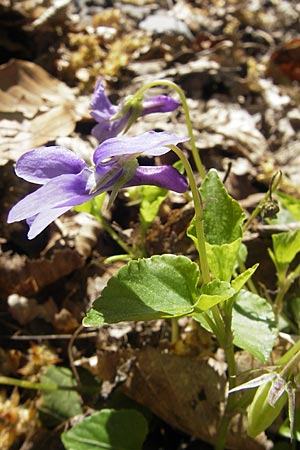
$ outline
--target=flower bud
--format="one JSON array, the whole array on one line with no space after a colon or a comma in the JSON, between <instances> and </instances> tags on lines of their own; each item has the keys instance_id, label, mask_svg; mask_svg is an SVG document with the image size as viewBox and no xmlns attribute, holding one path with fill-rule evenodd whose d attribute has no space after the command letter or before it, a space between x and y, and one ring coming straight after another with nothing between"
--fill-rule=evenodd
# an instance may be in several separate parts
<instances>
[{"instance_id":1,"label":"flower bud","mask_svg":"<svg viewBox=\"0 0 300 450\"><path fill-rule=\"evenodd\" d=\"M277 398L276 402L274 402L274 406L271 406L270 401L270 395L273 399L272 390L275 383L269 382L268 383L261 385L257 390L253 400L249 408L248 413L248 423L247 432L249 436L253 438L262 432L271 425L280 413L288 398L287 394L283 389L282 395Z\"/></svg>"}]
</instances>

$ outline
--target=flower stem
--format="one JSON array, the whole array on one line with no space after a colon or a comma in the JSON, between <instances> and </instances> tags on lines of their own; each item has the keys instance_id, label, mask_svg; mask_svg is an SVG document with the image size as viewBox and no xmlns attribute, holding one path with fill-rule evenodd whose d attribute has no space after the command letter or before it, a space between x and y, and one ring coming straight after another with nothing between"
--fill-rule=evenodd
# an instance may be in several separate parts
<instances>
[{"instance_id":1,"label":"flower stem","mask_svg":"<svg viewBox=\"0 0 300 450\"><path fill-rule=\"evenodd\" d=\"M202 277L204 283L208 283L210 279L209 269L205 245L205 240L203 222L203 211L201 199L192 170L187 158L181 150L176 146L171 144L169 147L179 157L182 162L185 169L190 186L193 198L195 211L195 222L198 245L198 249L200 260L200 266Z\"/></svg>"},{"instance_id":2,"label":"flower stem","mask_svg":"<svg viewBox=\"0 0 300 450\"><path fill-rule=\"evenodd\" d=\"M184 110L188 131L190 138L191 149L195 164L198 172L203 180L206 174L205 170L200 157L199 152L196 146L195 139L188 106L186 97L183 91L177 84L173 82L168 80L163 79L161 80L155 80L146 84L138 90L135 96L140 96L147 90L153 87L161 85L163 86L167 86L171 88L177 92L179 96Z\"/></svg>"}]
</instances>

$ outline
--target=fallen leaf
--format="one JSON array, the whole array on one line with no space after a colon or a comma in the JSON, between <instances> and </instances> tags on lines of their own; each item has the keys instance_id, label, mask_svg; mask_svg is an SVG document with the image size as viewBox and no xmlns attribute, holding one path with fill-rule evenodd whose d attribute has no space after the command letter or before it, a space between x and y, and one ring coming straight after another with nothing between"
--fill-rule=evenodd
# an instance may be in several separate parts
<instances>
[{"instance_id":1,"label":"fallen leaf","mask_svg":"<svg viewBox=\"0 0 300 450\"><path fill-rule=\"evenodd\" d=\"M247 157L253 163L258 163L267 154L268 146L267 142L265 138L258 128L257 123L260 117L252 115L242 108L237 104L226 103L226 104L212 98L206 105L207 111L198 117L199 124L204 131L203 136L199 139L203 141L201 147L207 148L211 147L211 142L213 146L218 145L230 147L235 152Z\"/></svg>"},{"instance_id":2,"label":"fallen leaf","mask_svg":"<svg viewBox=\"0 0 300 450\"><path fill-rule=\"evenodd\" d=\"M32 296L39 292L44 287L57 281L76 270L84 266L86 259L91 254L93 247L97 244L97 239L102 229L101 225L91 216L85 213L66 215L56 221L56 226L51 224L52 231L47 245L39 258L31 258L17 253L5 252L0 256L0 286L2 295L17 294L25 296Z\"/></svg>"},{"instance_id":3,"label":"fallen leaf","mask_svg":"<svg viewBox=\"0 0 300 450\"><path fill-rule=\"evenodd\" d=\"M267 75L272 77L276 81L280 83L288 81L300 81L300 39L296 38L289 41L279 47L272 53L267 70Z\"/></svg>"},{"instance_id":4,"label":"fallen leaf","mask_svg":"<svg viewBox=\"0 0 300 450\"><path fill-rule=\"evenodd\" d=\"M210 443L215 442L222 409L224 405L225 388L226 382L224 377L219 375L207 362L193 357L183 356L165 352L150 346L144 349L132 349L109 351L106 347L103 352L99 351L99 377L105 380L108 375L111 381L112 374L117 375L119 367L126 361L132 361L132 368L123 381L122 389L127 395L145 406L173 427L197 438ZM263 450L271 448L270 443L263 434L256 439L249 438L246 434L245 424L238 416L228 434L227 448L239 450Z\"/></svg>"},{"instance_id":5,"label":"fallen leaf","mask_svg":"<svg viewBox=\"0 0 300 450\"><path fill-rule=\"evenodd\" d=\"M8 297L7 303L8 302L9 311L13 318L19 322L22 326L26 324L37 318L41 318L49 322L53 320L54 316L57 312L57 307L52 298L50 298L45 302L43 304L39 304L36 299L24 297L17 294L13 294Z\"/></svg>"},{"instance_id":6,"label":"fallen leaf","mask_svg":"<svg viewBox=\"0 0 300 450\"><path fill-rule=\"evenodd\" d=\"M0 147L1 155L0 164L4 164L9 160L15 161L20 155L34 147L40 146L60 136L67 136L74 130L77 120L88 114L86 101L86 113L82 102L76 98L73 90L47 73L44 69L33 63L20 60L12 60L0 67L0 132L1 142Z\"/></svg>"}]
</instances>

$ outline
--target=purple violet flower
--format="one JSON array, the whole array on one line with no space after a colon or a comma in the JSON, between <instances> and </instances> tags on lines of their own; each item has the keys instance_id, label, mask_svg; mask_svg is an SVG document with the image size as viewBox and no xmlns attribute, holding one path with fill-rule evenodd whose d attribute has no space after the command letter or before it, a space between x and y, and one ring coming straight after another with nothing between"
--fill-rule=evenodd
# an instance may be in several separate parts
<instances>
[{"instance_id":1,"label":"purple violet flower","mask_svg":"<svg viewBox=\"0 0 300 450\"><path fill-rule=\"evenodd\" d=\"M142 98L138 99L134 97L129 97L123 105L118 106L112 105L105 93L101 77L97 82L90 105L91 115L98 123L92 130L92 135L100 142L116 136L123 130L127 130L138 117L153 113L164 112L170 112L176 109L181 104L167 95L160 95L143 100Z\"/></svg>"},{"instance_id":2,"label":"purple violet flower","mask_svg":"<svg viewBox=\"0 0 300 450\"><path fill-rule=\"evenodd\" d=\"M184 177L172 166L139 166L137 159L139 155L154 156L161 156L169 151L168 145L187 141L188 138L178 138L174 133L150 131L139 136L131 137L126 136L111 138L100 144L94 153L93 157L94 167L88 167L84 160L68 149L60 146L44 147L37 148L22 155L16 165L16 174L27 181L42 185L41 187L21 200L10 210L7 221L10 223L26 219L30 227L27 238L32 239L40 233L55 219L75 206L83 203L105 191L112 191L112 202L120 189L124 187L143 185L154 185L181 193L186 191L188 186Z\"/></svg>"}]
</instances>

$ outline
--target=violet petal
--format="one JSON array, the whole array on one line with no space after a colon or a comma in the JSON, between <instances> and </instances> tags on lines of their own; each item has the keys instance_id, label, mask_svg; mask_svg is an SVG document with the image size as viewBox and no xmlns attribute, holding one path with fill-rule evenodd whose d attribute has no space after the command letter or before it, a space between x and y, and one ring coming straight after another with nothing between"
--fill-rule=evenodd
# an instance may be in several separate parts
<instances>
[{"instance_id":1,"label":"violet petal","mask_svg":"<svg viewBox=\"0 0 300 450\"><path fill-rule=\"evenodd\" d=\"M112 116L116 114L119 108L113 105L112 105L106 94L102 82L101 77L97 82L90 104L91 114L97 121L108 119Z\"/></svg>"},{"instance_id":2,"label":"violet petal","mask_svg":"<svg viewBox=\"0 0 300 450\"><path fill-rule=\"evenodd\" d=\"M62 175L51 180L46 184L41 187L21 200L10 210L7 221L10 223L32 217L44 211L48 211L54 208L68 207L70 208L76 205L78 205L88 200L92 197L86 187L88 179L92 172L88 169L84 169L81 173L74 175Z\"/></svg>"},{"instance_id":3,"label":"violet petal","mask_svg":"<svg viewBox=\"0 0 300 450\"><path fill-rule=\"evenodd\" d=\"M118 135L126 126L130 116L130 111L118 119L112 120L106 119L96 118L94 114L92 114L93 116L99 123L92 128L91 134L101 143L106 140L114 137Z\"/></svg>"},{"instance_id":4,"label":"violet petal","mask_svg":"<svg viewBox=\"0 0 300 450\"><path fill-rule=\"evenodd\" d=\"M177 101L171 97L170 97L166 95L161 95L153 97L143 100L143 105L142 103L143 108L142 113L143 116L149 114L153 113L166 112L170 112L175 110L180 104L181 103Z\"/></svg>"},{"instance_id":5,"label":"violet petal","mask_svg":"<svg viewBox=\"0 0 300 450\"><path fill-rule=\"evenodd\" d=\"M59 208L54 208L40 213L32 218L26 220L29 226L29 231L27 235L28 239L33 239L39 234L52 222L60 216L69 210L71 208L69 206L65 207Z\"/></svg>"},{"instance_id":6,"label":"violet petal","mask_svg":"<svg viewBox=\"0 0 300 450\"><path fill-rule=\"evenodd\" d=\"M171 151L167 146L171 144L176 145L182 142L188 141L189 137L183 138L177 137L174 133L168 132L160 132L150 131L141 135L132 137L133 136L122 136L109 139L99 145L94 154L93 159L96 166L104 160L115 156L128 155L137 155L141 154L149 156L159 156Z\"/></svg>"},{"instance_id":7,"label":"violet petal","mask_svg":"<svg viewBox=\"0 0 300 450\"><path fill-rule=\"evenodd\" d=\"M126 184L127 187L131 186L146 185L154 185L166 189L181 193L185 192L188 188L188 184L184 176L181 175L174 167L170 166L141 166L137 168L134 177Z\"/></svg>"},{"instance_id":8,"label":"violet petal","mask_svg":"<svg viewBox=\"0 0 300 450\"><path fill-rule=\"evenodd\" d=\"M40 147L25 153L21 156L17 162L15 171L18 176L30 182L38 184L45 184L51 179L52 179L63 174L76 174L82 171L82 169L86 166L85 162L72 151L66 148L58 146L53 146L51 147Z\"/></svg>"}]
</instances>

